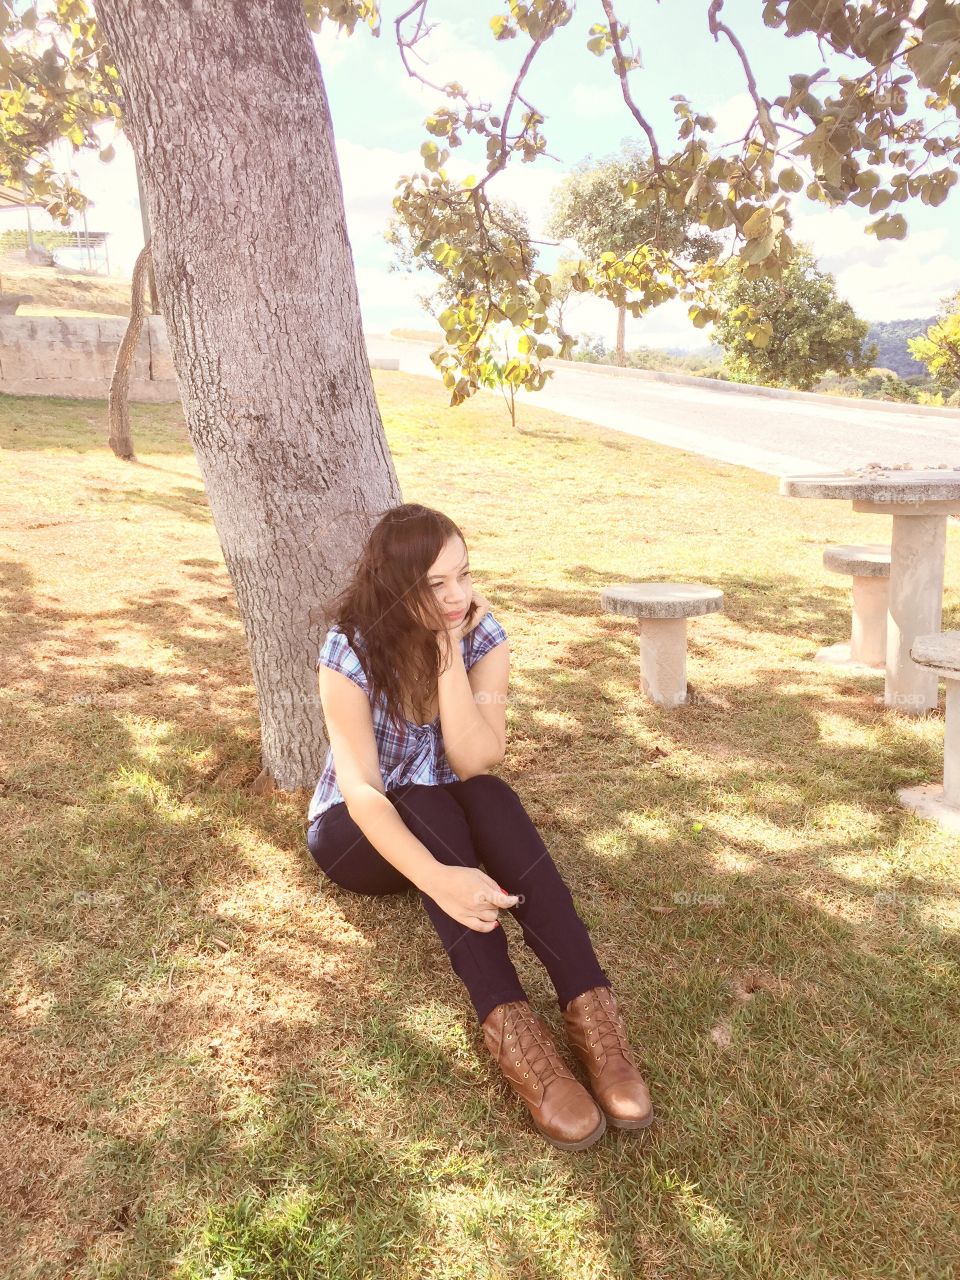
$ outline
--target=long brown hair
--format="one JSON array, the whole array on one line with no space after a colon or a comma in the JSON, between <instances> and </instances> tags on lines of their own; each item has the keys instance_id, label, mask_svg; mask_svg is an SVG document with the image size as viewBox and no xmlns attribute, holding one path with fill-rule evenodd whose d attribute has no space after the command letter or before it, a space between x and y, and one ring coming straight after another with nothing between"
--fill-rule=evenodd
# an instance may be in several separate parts
<instances>
[{"instance_id":1,"label":"long brown hair","mask_svg":"<svg viewBox=\"0 0 960 1280\"><path fill-rule=\"evenodd\" d=\"M404 503L387 510L373 527L355 563L350 581L329 603L324 613L327 627L338 624L356 652L371 687L374 702L382 698L399 732L406 736L404 703L413 710L419 724L436 687L440 666L440 653L436 633L448 625L428 580L428 572L451 536L457 535L467 545L457 524L442 512L417 503ZM471 602L462 625L471 626L476 613L476 605ZM414 615L417 608L426 625Z\"/></svg>"}]
</instances>

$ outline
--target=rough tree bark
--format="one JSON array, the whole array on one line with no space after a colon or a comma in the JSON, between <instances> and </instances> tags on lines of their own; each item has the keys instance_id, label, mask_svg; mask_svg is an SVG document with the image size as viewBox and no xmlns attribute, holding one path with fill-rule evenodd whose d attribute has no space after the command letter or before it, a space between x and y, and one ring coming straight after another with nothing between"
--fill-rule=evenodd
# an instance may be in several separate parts
<instances>
[{"instance_id":1,"label":"rough tree bark","mask_svg":"<svg viewBox=\"0 0 960 1280\"><path fill-rule=\"evenodd\" d=\"M329 108L301 0L194 0L189 4L97 0L97 20L121 78L127 131L139 161L147 198L157 285L188 428L244 626L260 714L262 763L259 787L313 788L326 748L314 666L322 604L340 586L364 536L380 511L402 500L377 407L366 351Z\"/></svg>"}]
</instances>

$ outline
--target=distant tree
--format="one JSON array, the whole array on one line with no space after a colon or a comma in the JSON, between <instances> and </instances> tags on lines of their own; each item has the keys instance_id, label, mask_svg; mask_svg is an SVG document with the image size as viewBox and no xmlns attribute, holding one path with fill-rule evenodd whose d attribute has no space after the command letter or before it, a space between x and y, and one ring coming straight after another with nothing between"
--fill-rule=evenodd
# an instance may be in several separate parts
<instances>
[{"instance_id":1,"label":"distant tree","mask_svg":"<svg viewBox=\"0 0 960 1280\"><path fill-rule=\"evenodd\" d=\"M572 282L578 273L578 264L574 259L561 258L550 277L552 289L552 301L548 309L548 314L560 333L566 332L564 323L569 304L581 296ZM559 358L572 359L572 353L562 346Z\"/></svg>"},{"instance_id":2,"label":"distant tree","mask_svg":"<svg viewBox=\"0 0 960 1280\"><path fill-rule=\"evenodd\" d=\"M917 390L888 369L877 369L867 375L861 386L862 393L865 397L903 402L919 403L919 394Z\"/></svg>"},{"instance_id":3,"label":"distant tree","mask_svg":"<svg viewBox=\"0 0 960 1280\"><path fill-rule=\"evenodd\" d=\"M696 352L690 352L651 347L640 346L627 352L627 367L650 370L663 370L690 373L702 373L706 368L720 368L720 358L707 348Z\"/></svg>"},{"instance_id":4,"label":"distant tree","mask_svg":"<svg viewBox=\"0 0 960 1280\"><path fill-rule=\"evenodd\" d=\"M908 346L912 354L924 363L940 388L947 394L955 393L960 387L960 289L942 300L940 314L924 335L909 341Z\"/></svg>"},{"instance_id":5,"label":"distant tree","mask_svg":"<svg viewBox=\"0 0 960 1280\"><path fill-rule=\"evenodd\" d=\"M715 324L715 340L725 351L725 367L734 381L807 390L825 373L866 373L876 357L876 346L863 347L869 324L858 318L850 304L838 296L833 275L819 269L810 247L798 243L791 261L778 281L767 277L748 278L736 262L729 263L719 282L720 314Z\"/></svg>"},{"instance_id":6,"label":"distant tree","mask_svg":"<svg viewBox=\"0 0 960 1280\"><path fill-rule=\"evenodd\" d=\"M633 140L619 154L595 161L590 156L580 161L551 194L551 204L546 229L550 235L573 241L587 260L583 271L602 272L604 263L642 255L646 247L678 259L703 263L720 253L721 240L696 225L696 217L682 209L671 208L663 191L652 201L641 206L625 198L625 189L650 167L650 155L641 144ZM616 365L625 365L625 315L628 308L635 317L662 300L654 295L617 304ZM585 285L586 275L572 277Z\"/></svg>"},{"instance_id":7,"label":"distant tree","mask_svg":"<svg viewBox=\"0 0 960 1280\"><path fill-rule=\"evenodd\" d=\"M586 361L596 363L609 363L608 357L610 353L602 336L593 334L581 336L576 346L572 352L572 358L577 361Z\"/></svg>"}]
</instances>

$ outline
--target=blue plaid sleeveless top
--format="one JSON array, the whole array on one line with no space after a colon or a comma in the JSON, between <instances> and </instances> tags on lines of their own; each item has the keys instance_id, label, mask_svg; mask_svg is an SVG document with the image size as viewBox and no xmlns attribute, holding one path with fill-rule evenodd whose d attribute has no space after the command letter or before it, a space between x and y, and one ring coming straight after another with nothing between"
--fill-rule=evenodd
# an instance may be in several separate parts
<instances>
[{"instance_id":1,"label":"blue plaid sleeveless top","mask_svg":"<svg viewBox=\"0 0 960 1280\"><path fill-rule=\"evenodd\" d=\"M386 714L381 696L376 705L371 701L374 731L384 789L388 790L408 783L435 784L460 781L446 761L439 713L429 725L417 725L408 719L406 739L402 738ZM335 624L327 633L316 664L317 670L321 664L341 672L371 696L370 686L360 661L344 632ZM506 632L489 610L475 627L460 642L466 671L492 648L506 639ZM332 749L328 748L325 764L308 808L308 822L312 821L332 805L343 802L343 797L337 784Z\"/></svg>"}]
</instances>

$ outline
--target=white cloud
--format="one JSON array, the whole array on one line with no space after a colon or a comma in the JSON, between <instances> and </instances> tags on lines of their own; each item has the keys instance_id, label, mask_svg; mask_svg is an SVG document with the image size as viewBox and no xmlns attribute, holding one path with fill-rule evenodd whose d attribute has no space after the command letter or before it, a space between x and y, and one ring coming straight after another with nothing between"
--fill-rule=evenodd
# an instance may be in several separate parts
<instances>
[{"instance_id":1,"label":"white cloud","mask_svg":"<svg viewBox=\"0 0 960 1280\"><path fill-rule=\"evenodd\" d=\"M574 86L569 98L570 104L580 118L593 121L599 118L622 117L624 109L622 97L612 91L610 87L603 88L598 84L588 84L579 81Z\"/></svg>"},{"instance_id":2,"label":"white cloud","mask_svg":"<svg viewBox=\"0 0 960 1280\"><path fill-rule=\"evenodd\" d=\"M742 138L757 110L748 92L739 92L710 108L705 114L712 115L718 125L711 136L714 145L723 146Z\"/></svg>"},{"instance_id":3,"label":"white cloud","mask_svg":"<svg viewBox=\"0 0 960 1280\"><path fill-rule=\"evenodd\" d=\"M380 147L368 147L342 139L337 141L336 146L343 187L348 228L352 244L378 243L393 211L392 200L396 192L396 183L403 174L410 174L422 168L422 159L417 151L402 151Z\"/></svg>"},{"instance_id":4,"label":"white cloud","mask_svg":"<svg viewBox=\"0 0 960 1280\"><path fill-rule=\"evenodd\" d=\"M479 43L480 29L461 18L445 17L407 52L407 59L414 71L436 85L455 81L463 85L472 102L483 100L496 104L501 98L505 101L516 74L513 58L503 56L503 45L496 44L486 28L487 42ZM428 110L439 105L438 93L404 71L398 50L394 47L382 59L382 70L394 78L405 93ZM411 36L414 24L408 22L404 27L404 35Z\"/></svg>"},{"instance_id":5,"label":"white cloud","mask_svg":"<svg viewBox=\"0 0 960 1280\"><path fill-rule=\"evenodd\" d=\"M320 65L322 73L337 66L350 56L351 46L359 39L364 39L363 31L358 31L353 37L332 21L325 21L322 25L319 33L311 33L313 43Z\"/></svg>"},{"instance_id":6,"label":"white cloud","mask_svg":"<svg viewBox=\"0 0 960 1280\"><path fill-rule=\"evenodd\" d=\"M380 306L402 309L409 306L411 315L423 314L417 301L417 293L428 293L430 289L429 279L413 279L403 274L372 266L357 266L356 273L359 294L365 309Z\"/></svg>"},{"instance_id":7,"label":"white cloud","mask_svg":"<svg viewBox=\"0 0 960 1280\"><path fill-rule=\"evenodd\" d=\"M934 313L941 298L960 284L960 255L951 252L946 227L920 229L909 232L905 240L878 240L863 229L871 216L857 209L846 208L827 211L795 214L791 235L810 244L821 266L834 273L839 291L863 318L876 321L921 317Z\"/></svg>"}]
</instances>

